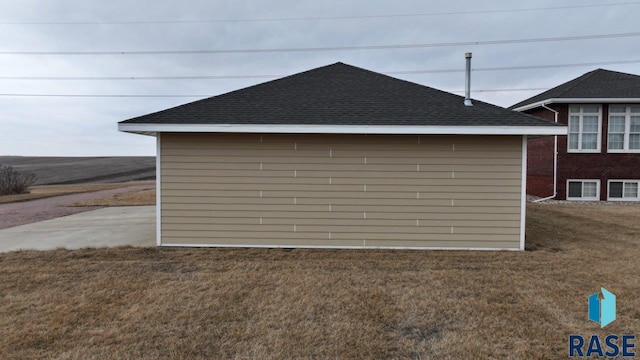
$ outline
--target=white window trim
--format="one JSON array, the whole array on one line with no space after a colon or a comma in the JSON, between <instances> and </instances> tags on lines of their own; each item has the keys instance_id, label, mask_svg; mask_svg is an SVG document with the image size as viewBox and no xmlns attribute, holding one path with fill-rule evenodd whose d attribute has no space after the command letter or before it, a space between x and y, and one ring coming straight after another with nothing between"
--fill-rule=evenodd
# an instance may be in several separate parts
<instances>
[{"instance_id":1,"label":"white window trim","mask_svg":"<svg viewBox=\"0 0 640 360\"><path fill-rule=\"evenodd\" d=\"M640 201L640 180L638 179L611 179L607 181L607 200L610 201ZM638 183L639 188L638 197L634 198L623 198L625 197L617 198L611 198L610 195L610 186L611 182L623 182L623 196L624 194L624 182L634 182Z\"/></svg>"},{"instance_id":2,"label":"white window trim","mask_svg":"<svg viewBox=\"0 0 640 360\"><path fill-rule=\"evenodd\" d=\"M602 131L602 106L594 104L570 104L567 109L568 113L567 123L568 127L567 144L567 153L601 153ZM597 145L597 149L588 149L584 150L580 149L570 149L570 143L569 138L571 133L570 130L570 125L572 113L570 112L572 106L579 106L581 111L577 114L580 118L579 129L578 146L582 148L582 131L583 123L582 119L585 114L583 111L583 106L591 106L598 106L598 124ZM587 116L595 114L593 113L586 113ZM574 112L573 115L577 115Z\"/></svg>"},{"instance_id":3,"label":"white window trim","mask_svg":"<svg viewBox=\"0 0 640 360\"><path fill-rule=\"evenodd\" d=\"M601 184L599 179L568 179L566 182L566 186L565 190L566 196L566 200L577 201L600 201L600 188ZM596 197L569 197L569 182L596 182Z\"/></svg>"},{"instance_id":4,"label":"white window trim","mask_svg":"<svg viewBox=\"0 0 640 360\"><path fill-rule=\"evenodd\" d=\"M614 116L625 116L625 128L623 144L623 149L609 149L609 126L607 129L607 153L640 153L640 149L629 149L631 118L632 114L630 111L630 106L637 106L637 104L612 104L615 106L626 106L625 113L613 113ZM612 114L610 104L609 108L608 123L610 123ZM640 116L640 114L635 114L634 112L633 116Z\"/></svg>"}]
</instances>

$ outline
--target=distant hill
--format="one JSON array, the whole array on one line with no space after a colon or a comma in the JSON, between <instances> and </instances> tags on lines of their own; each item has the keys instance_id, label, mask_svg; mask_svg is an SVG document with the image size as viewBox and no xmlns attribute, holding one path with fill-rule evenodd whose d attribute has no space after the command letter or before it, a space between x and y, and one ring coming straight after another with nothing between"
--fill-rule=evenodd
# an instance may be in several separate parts
<instances>
[{"instance_id":1,"label":"distant hill","mask_svg":"<svg viewBox=\"0 0 640 360\"><path fill-rule=\"evenodd\" d=\"M17 171L26 170L35 173L38 177L36 185L55 184L96 183L108 183L139 180L155 180L155 169L156 161L155 157L42 157L0 156L0 164L13 166Z\"/></svg>"}]
</instances>

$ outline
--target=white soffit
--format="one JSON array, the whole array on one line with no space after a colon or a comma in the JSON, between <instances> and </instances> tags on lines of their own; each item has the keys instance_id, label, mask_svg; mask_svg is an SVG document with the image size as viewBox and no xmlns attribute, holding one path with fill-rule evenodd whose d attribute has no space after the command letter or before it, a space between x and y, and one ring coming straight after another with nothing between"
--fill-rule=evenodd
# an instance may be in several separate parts
<instances>
[{"instance_id":1,"label":"white soffit","mask_svg":"<svg viewBox=\"0 0 640 360\"><path fill-rule=\"evenodd\" d=\"M285 133L308 134L376 134L421 135L567 135L567 126L416 126L382 125L378 126L356 125L311 125L233 124L150 124L122 123L117 126L119 131L149 135L161 132L224 133Z\"/></svg>"},{"instance_id":2,"label":"white soffit","mask_svg":"<svg viewBox=\"0 0 640 360\"><path fill-rule=\"evenodd\" d=\"M515 111L524 111L535 108L540 107L544 104L545 105L556 103L570 103L574 104L579 103L583 104L586 103L640 103L640 98L551 98L518 107L513 109Z\"/></svg>"}]
</instances>

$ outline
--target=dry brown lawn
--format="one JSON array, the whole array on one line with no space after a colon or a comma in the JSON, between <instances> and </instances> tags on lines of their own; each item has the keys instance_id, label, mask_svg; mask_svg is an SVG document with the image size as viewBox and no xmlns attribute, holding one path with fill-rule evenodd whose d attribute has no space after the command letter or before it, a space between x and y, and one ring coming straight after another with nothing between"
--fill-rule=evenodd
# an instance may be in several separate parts
<instances>
[{"instance_id":1,"label":"dry brown lawn","mask_svg":"<svg viewBox=\"0 0 640 360\"><path fill-rule=\"evenodd\" d=\"M102 198L87 200L71 204L68 206L107 206L105 207L114 206L139 206L156 205L156 189L149 189L140 191L127 193L108 196Z\"/></svg>"},{"instance_id":2,"label":"dry brown lawn","mask_svg":"<svg viewBox=\"0 0 640 360\"><path fill-rule=\"evenodd\" d=\"M527 235L530 251L521 252L295 250L263 249L211 249L127 248L69 251L0 253L0 359L358 359L553 359L566 357L568 334L640 334L640 207L531 204L529 208ZM617 295L618 319L604 329L587 320L587 297L603 286Z\"/></svg>"},{"instance_id":3,"label":"dry brown lawn","mask_svg":"<svg viewBox=\"0 0 640 360\"><path fill-rule=\"evenodd\" d=\"M154 181L133 181L129 182L100 184L83 184L61 185L45 185L33 186L29 188L28 193L22 194L0 196L0 204L32 200L57 196L89 192L119 188L137 185L154 184Z\"/></svg>"}]
</instances>

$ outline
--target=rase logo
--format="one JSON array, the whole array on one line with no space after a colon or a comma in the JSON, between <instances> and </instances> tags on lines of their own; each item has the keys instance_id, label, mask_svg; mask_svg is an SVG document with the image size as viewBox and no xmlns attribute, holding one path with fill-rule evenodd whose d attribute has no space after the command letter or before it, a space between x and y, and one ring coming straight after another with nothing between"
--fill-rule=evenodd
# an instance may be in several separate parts
<instances>
[{"instance_id":1,"label":"rase logo","mask_svg":"<svg viewBox=\"0 0 640 360\"><path fill-rule=\"evenodd\" d=\"M603 328L612 322L616 319L616 295L601 287L602 301L599 297L600 293L595 293L589 296L588 304L588 319L600 324L601 328Z\"/></svg>"},{"instance_id":2,"label":"rase logo","mask_svg":"<svg viewBox=\"0 0 640 360\"><path fill-rule=\"evenodd\" d=\"M620 335L610 334L603 340L597 335L591 335L587 341L582 335L569 335L569 357L590 357L595 355L600 356L615 357L620 355L624 357L631 357L635 356L634 347L635 335L627 334ZM601 287L601 292L592 294L588 298L588 319L599 324L602 329L616 319L616 295Z\"/></svg>"}]
</instances>

